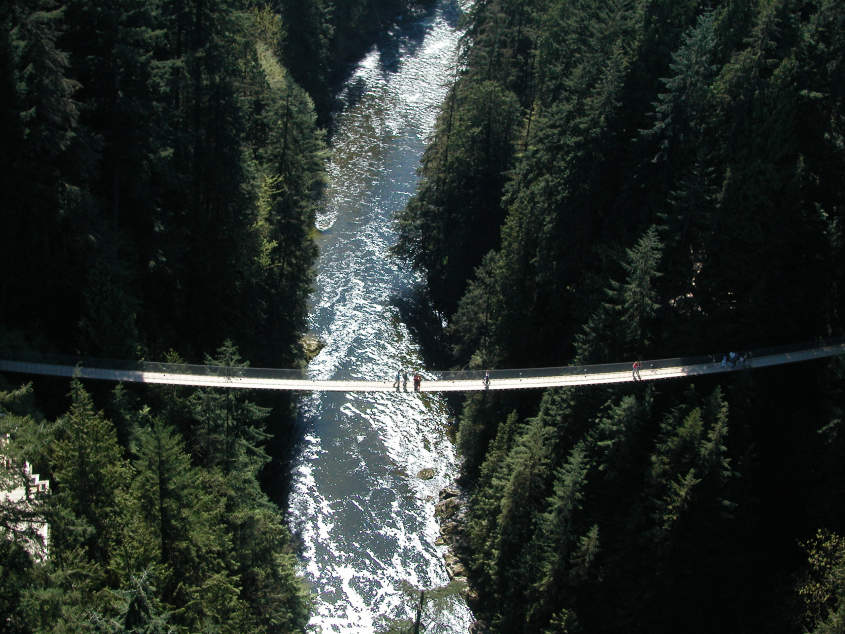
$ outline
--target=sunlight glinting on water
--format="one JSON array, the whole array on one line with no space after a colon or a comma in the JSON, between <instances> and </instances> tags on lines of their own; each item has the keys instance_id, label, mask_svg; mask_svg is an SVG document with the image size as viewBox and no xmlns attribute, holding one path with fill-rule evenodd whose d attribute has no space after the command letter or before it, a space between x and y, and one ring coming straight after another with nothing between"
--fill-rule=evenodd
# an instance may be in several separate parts
<instances>
[{"instance_id":1,"label":"sunlight glinting on water","mask_svg":"<svg viewBox=\"0 0 845 634\"><path fill-rule=\"evenodd\" d=\"M316 599L310 629L315 632L377 632L385 617L412 616L412 607L399 587L403 580L426 590L449 582L442 558L443 548L434 545L440 530L433 512L439 490L452 482L459 469L454 449L446 435L449 413L442 399L431 394L397 393L314 393L300 400L301 422L305 433L294 469L289 524L304 542L304 572ZM374 48L359 66L341 94L345 106L337 116L325 206L318 218L320 256L308 327L327 344L308 367L311 378L392 379L398 367L425 375L418 346L401 320L394 298L405 296L419 280L388 254L396 239L392 220L394 211L404 206L416 187L418 164L453 72L458 39L453 6L441 2L433 16L397 29L381 48ZM466 631L473 618L465 604L456 600L449 618L449 631ZM421 469L432 468L436 474L428 481L417 477Z\"/></svg>"}]
</instances>

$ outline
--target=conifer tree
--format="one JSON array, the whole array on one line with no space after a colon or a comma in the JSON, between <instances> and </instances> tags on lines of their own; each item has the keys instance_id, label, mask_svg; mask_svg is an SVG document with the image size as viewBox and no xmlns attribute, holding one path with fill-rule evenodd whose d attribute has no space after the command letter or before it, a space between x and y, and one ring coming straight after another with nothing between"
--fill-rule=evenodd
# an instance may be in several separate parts
<instances>
[{"instance_id":1,"label":"conifer tree","mask_svg":"<svg viewBox=\"0 0 845 634\"><path fill-rule=\"evenodd\" d=\"M8 538L4 535L0 540L0 614L3 618L4 630L13 634L29 632L31 625L27 620L27 616L21 605L22 595L27 587L31 587L33 583L33 562L25 547Z\"/></svg>"},{"instance_id":2,"label":"conifer tree","mask_svg":"<svg viewBox=\"0 0 845 634\"><path fill-rule=\"evenodd\" d=\"M501 511L502 492L507 484L509 474L507 460L519 429L519 420L516 412L512 412L499 427L495 438L488 449L483 463L480 468L469 514L467 530L474 554L471 565L476 575L476 583L483 587L485 593L492 593L494 588L490 573L495 559L495 544L498 517Z\"/></svg>"},{"instance_id":3,"label":"conifer tree","mask_svg":"<svg viewBox=\"0 0 845 634\"><path fill-rule=\"evenodd\" d=\"M479 84L459 83L452 88L449 98L457 103L440 117L435 138L423 157L422 178L417 194L398 215L400 236L397 251L410 258L414 266L425 273L434 304L442 314L451 315L457 309L457 302L464 290L464 274L478 265L485 253L495 246L503 214L500 202L505 173L510 167L514 150L513 145L520 120L519 105L515 95L495 82L487 81Z\"/></svg>"},{"instance_id":4,"label":"conifer tree","mask_svg":"<svg viewBox=\"0 0 845 634\"><path fill-rule=\"evenodd\" d=\"M203 466L208 467L220 467L226 474L242 470L255 475L268 459L263 444L269 436L260 423L269 413L269 409L257 405L247 400L243 391L225 390L209 388L199 390L192 395L190 401L195 423L191 432L191 443ZM215 357L206 356L206 365L229 368L232 372L248 367L248 363L242 360L237 349L230 341L226 341L217 351Z\"/></svg>"},{"instance_id":5,"label":"conifer tree","mask_svg":"<svg viewBox=\"0 0 845 634\"><path fill-rule=\"evenodd\" d=\"M103 566L89 558L83 547L77 547L57 553L52 552L46 566L40 570L35 582L25 589L21 604L30 631L58 631L71 632L88 631L100 626L108 626L115 614L112 598L104 588L106 584L106 572Z\"/></svg>"},{"instance_id":6,"label":"conifer tree","mask_svg":"<svg viewBox=\"0 0 845 634\"><path fill-rule=\"evenodd\" d=\"M698 406L693 391L687 395L689 403L676 406L661 423L661 434L654 454L649 475L653 524L653 535L660 549L670 553L681 541L688 547L690 537L701 532L717 534L726 521L732 520L735 503L731 500L730 485L737 475L733 468L726 446L728 429L728 409L718 388Z\"/></svg>"},{"instance_id":7,"label":"conifer tree","mask_svg":"<svg viewBox=\"0 0 845 634\"><path fill-rule=\"evenodd\" d=\"M662 245L655 227L651 226L631 249L626 250L626 260L621 264L626 280L621 284L612 280L605 292L607 299L590 318L576 338L576 362L581 363L599 362L622 358L639 357L647 353L652 343L652 333L659 306L656 281L661 275L660 268Z\"/></svg>"},{"instance_id":8,"label":"conifer tree","mask_svg":"<svg viewBox=\"0 0 845 634\"><path fill-rule=\"evenodd\" d=\"M122 553L122 567L130 573L139 574L151 564L155 566L166 597L171 596L173 587L188 577L193 567L198 565L191 547L193 531L205 529L202 515L196 515L197 510L204 506L202 500L203 492L198 487L201 476L191 467L190 458L185 452L180 438L158 418L150 419L149 412L142 412L142 418L149 426L136 429L134 454L138 455L133 464L135 474L125 504L128 508Z\"/></svg>"},{"instance_id":9,"label":"conifer tree","mask_svg":"<svg viewBox=\"0 0 845 634\"><path fill-rule=\"evenodd\" d=\"M541 516L534 539L541 545L540 573L533 583L532 603L525 607L526 622L538 625L550 618L550 613L557 605L568 584L570 559L576 555L576 549L581 546L577 552L581 568L578 574L585 575L596 547L592 541L580 545L576 515L580 511L587 482L587 475L591 467L586 443L579 443L570 453L565 463L555 473L552 495L547 500L546 509ZM597 542L597 533L592 539Z\"/></svg>"},{"instance_id":10,"label":"conifer tree","mask_svg":"<svg viewBox=\"0 0 845 634\"><path fill-rule=\"evenodd\" d=\"M4 10L10 28L7 33L8 75L3 78L14 86L14 93L5 103L4 134L10 135L7 150L9 161L4 171L10 182L4 189L7 198L4 230L0 236L0 260L5 270L16 272L0 279L0 318L11 327L32 327L50 335L66 331L68 318L72 319L81 284L80 260L84 260L84 249L78 240L85 219L78 206L80 180L73 170L85 168L87 161L77 148L79 103L73 98L80 84L72 78L68 53L57 44L63 28L63 10L51 0L40 0L35 3L9 2ZM41 310L47 300L55 307L51 312Z\"/></svg>"},{"instance_id":11,"label":"conifer tree","mask_svg":"<svg viewBox=\"0 0 845 634\"><path fill-rule=\"evenodd\" d=\"M102 413L96 411L92 398L79 381L75 379L71 383L71 405L69 411L56 423L54 444L51 454L52 485L55 491L51 497L59 519L51 533L51 550L55 550L57 556L81 546L90 560L101 565L106 565L119 537L119 501L128 481L127 466L118 443L113 425Z\"/></svg>"},{"instance_id":12,"label":"conifer tree","mask_svg":"<svg viewBox=\"0 0 845 634\"><path fill-rule=\"evenodd\" d=\"M506 482L502 495L494 545L493 578L497 587L496 595L500 603L501 626L505 629L514 628L519 622L526 591L537 572L538 563L532 538L543 502L548 494L549 461L553 448L550 442L551 430L545 426L540 417L528 421L507 458Z\"/></svg>"},{"instance_id":13,"label":"conifer tree","mask_svg":"<svg viewBox=\"0 0 845 634\"><path fill-rule=\"evenodd\" d=\"M156 596L156 591L150 582L148 571L144 570L141 574L131 576L131 585L124 593L126 604L125 612L119 620L122 631L140 634L163 634L171 629L168 623L170 615L163 607Z\"/></svg>"}]
</instances>

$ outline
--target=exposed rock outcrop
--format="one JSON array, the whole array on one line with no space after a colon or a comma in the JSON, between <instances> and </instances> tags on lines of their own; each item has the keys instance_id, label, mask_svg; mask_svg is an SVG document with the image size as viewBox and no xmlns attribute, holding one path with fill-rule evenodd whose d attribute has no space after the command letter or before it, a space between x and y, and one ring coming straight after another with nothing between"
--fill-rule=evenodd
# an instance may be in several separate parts
<instances>
[{"instance_id":1,"label":"exposed rock outcrop","mask_svg":"<svg viewBox=\"0 0 845 634\"><path fill-rule=\"evenodd\" d=\"M311 334L304 334L300 340L303 350L306 363L311 361L315 357L316 357L325 345L325 343L315 336Z\"/></svg>"},{"instance_id":2,"label":"exposed rock outcrop","mask_svg":"<svg viewBox=\"0 0 845 634\"><path fill-rule=\"evenodd\" d=\"M478 594L468 583L468 572L464 562L469 552L466 537L464 533L464 521L467 505L466 495L456 487L446 487L440 491L438 496L439 500L435 507L435 515L440 521L440 536L437 541L437 545L445 545L447 549L443 556L448 575L453 580L458 580L464 583L466 588L462 594L472 610L478 599ZM480 628L479 633L486 630Z\"/></svg>"},{"instance_id":3,"label":"exposed rock outcrop","mask_svg":"<svg viewBox=\"0 0 845 634\"><path fill-rule=\"evenodd\" d=\"M433 468L425 468L418 471L417 477L424 480L430 480L437 474Z\"/></svg>"}]
</instances>

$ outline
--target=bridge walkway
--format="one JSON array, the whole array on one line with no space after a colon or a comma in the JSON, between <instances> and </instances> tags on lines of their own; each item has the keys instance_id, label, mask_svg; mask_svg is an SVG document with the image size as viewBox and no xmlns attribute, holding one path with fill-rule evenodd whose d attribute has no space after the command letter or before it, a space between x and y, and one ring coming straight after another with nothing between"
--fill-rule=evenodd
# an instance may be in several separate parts
<instances>
[{"instance_id":1,"label":"bridge walkway","mask_svg":"<svg viewBox=\"0 0 845 634\"><path fill-rule=\"evenodd\" d=\"M392 381L375 378L319 380L307 377L304 371L181 365L144 362L114 362L138 367L103 367L81 360L77 363L51 363L7 359L0 361L0 372L72 377L113 381L225 388L260 389L301 391L380 392L397 391ZM420 392L463 392L489 390L533 389L631 382L635 380L630 362L615 364L515 370L491 370L489 386L485 386L482 372L476 371L425 373ZM845 342L778 351L767 354L753 354L746 362L733 365L705 358L648 360L641 361L639 380L646 381L749 370L830 357L845 354Z\"/></svg>"}]
</instances>

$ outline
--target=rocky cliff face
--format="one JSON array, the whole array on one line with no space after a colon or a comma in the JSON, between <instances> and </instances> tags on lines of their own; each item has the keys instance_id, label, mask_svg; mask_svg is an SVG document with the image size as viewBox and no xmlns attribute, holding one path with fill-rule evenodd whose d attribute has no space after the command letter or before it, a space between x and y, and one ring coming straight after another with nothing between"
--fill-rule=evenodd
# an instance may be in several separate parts
<instances>
[{"instance_id":1,"label":"rocky cliff face","mask_svg":"<svg viewBox=\"0 0 845 634\"><path fill-rule=\"evenodd\" d=\"M440 520L441 534L437 542L438 545L445 545L449 548L444 554L444 560L450 579L459 581L467 587L463 593L470 606L477 600L477 593L468 585L467 570L462 560L468 552L466 537L463 531L463 522L467 505L467 501L462 491L452 487L448 487L441 490L439 494L439 501L435 507L435 515Z\"/></svg>"}]
</instances>

